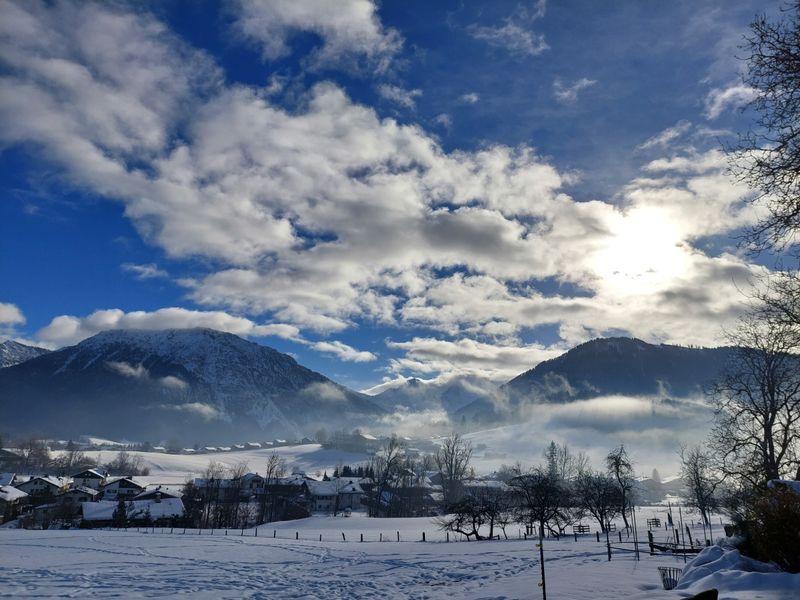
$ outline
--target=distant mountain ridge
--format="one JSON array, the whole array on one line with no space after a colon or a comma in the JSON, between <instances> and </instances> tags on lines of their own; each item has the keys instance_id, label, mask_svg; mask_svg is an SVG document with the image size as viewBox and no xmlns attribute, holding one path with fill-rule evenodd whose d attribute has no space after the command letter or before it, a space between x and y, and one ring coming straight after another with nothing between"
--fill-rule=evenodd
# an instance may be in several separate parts
<instances>
[{"instance_id":1,"label":"distant mountain ridge","mask_svg":"<svg viewBox=\"0 0 800 600\"><path fill-rule=\"evenodd\" d=\"M686 397L703 394L705 386L711 383L732 357L734 349L729 347L713 348L692 348L679 346L650 344L638 339L617 337L595 339L579 345L553 359L542 362L500 387L500 397L504 398L512 409L526 403L547 402L566 402L609 395ZM477 400L460 410L458 414L468 420L488 422L504 418L491 402Z\"/></svg>"},{"instance_id":2,"label":"distant mountain ridge","mask_svg":"<svg viewBox=\"0 0 800 600\"><path fill-rule=\"evenodd\" d=\"M9 428L66 436L92 432L138 440L223 441L242 436L268 436L293 437L310 434L319 426L352 428L384 413L369 397L349 389L297 363L292 357L234 335L210 329L172 329L152 331L138 330L117 330L102 332L78 344L0 370L0 422Z\"/></svg>"},{"instance_id":3,"label":"distant mountain ridge","mask_svg":"<svg viewBox=\"0 0 800 600\"><path fill-rule=\"evenodd\" d=\"M441 410L449 414L453 414L465 406L476 400L489 398L496 393L497 386L488 380L476 377L457 377L444 381L423 381L416 378L411 378L370 397L377 403L388 410L407 409L412 411L435 410Z\"/></svg>"},{"instance_id":4,"label":"distant mountain ridge","mask_svg":"<svg viewBox=\"0 0 800 600\"><path fill-rule=\"evenodd\" d=\"M0 343L0 368L3 368L15 365L50 352L50 350L43 348L31 346L10 340Z\"/></svg>"}]
</instances>

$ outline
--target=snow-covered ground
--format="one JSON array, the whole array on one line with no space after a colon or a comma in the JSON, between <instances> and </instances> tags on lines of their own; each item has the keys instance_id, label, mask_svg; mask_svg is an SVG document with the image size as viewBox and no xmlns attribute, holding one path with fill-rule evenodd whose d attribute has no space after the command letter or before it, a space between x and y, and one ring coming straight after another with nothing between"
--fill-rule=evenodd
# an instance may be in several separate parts
<instances>
[{"instance_id":1,"label":"snow-covered ground","mask_svg":"<svg viewBox=\"0 0 800 600\"><path fill-rule=\"evenodd\" d=\"M205 454L183 455L149 452L130 451L129 455L142 457L143 465L150 469L150 475L135 479L148 483L182 483L195 477L199 477L212 460L228 467L245 462L250 471L264 473L266 463L270 455L275 453L284 458L289 469L297 468L312 476L327 471L330 476L337 464L358 464L368 461L368 455L323 448L318 444L301 445ZM113 461L118 452L113 450L85 452L85 454L101 464ZM61 455L64 451L55 451L54 456Z\"/></svg>"},{"instance_id":2,"label":"snow-covered ground","mask_svg":"<svg viewBox=\"0 0 800 600\"><path fill-rule=\"evenodd\" d=\"M430 519L370 519L358 515L350 517L318 517L260 527L257 538L254 530L232 531L175 532L99 531L48 531L0 530L0 597L26 598L81 597L141 598L146 597L326 599L347 598L507 599L540 597L538 551L533 540L444 543ZM565 599L682 598L702 589L691 585L679 591L662 591L657 566L685 567L682 558L642 555L638 563L632 553L615 551L609 563L604 543L598 544L593 536L545 541L548 597ZM723 599L794 599L800 586L800 575L739 573L731 571L718 574L713 580ZM716 550L708 562L729 565ZM425 544L420 541L422 530L427 532ZM377 542L381 534L392 541ZM402 543L395 542L399 530ZM691 580L704 584L702 577Z\"/></svg>"}]
</instances>

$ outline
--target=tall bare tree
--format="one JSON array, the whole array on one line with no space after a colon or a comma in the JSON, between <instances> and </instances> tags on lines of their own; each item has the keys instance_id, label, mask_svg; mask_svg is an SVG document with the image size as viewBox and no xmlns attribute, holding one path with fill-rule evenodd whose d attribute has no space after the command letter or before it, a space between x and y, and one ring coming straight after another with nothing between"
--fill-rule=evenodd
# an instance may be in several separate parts
<instances>
[{"instance_id":1,"label":"tall bare tree","mask_svg":"<svg viewBox=\"0 0 800 600\"><path fill-rule=\"evenodd\" d=\"M621 504L619 487L615 479L606 473L595 473L585 472L577 480L576 484L578 498L583 508L593 516L601 527L601 531L605 532L609 523L619 512Z\"/></svg>"},{"instance_id":2,"label":"tall bare tree","mask_svg":"<svg viewBox=\"0 0 800 600\"><path fill-rule=\"evenodd\" d=\"M442 487L445 506L457 501L461 493L461 484L469 471L472 449L472 445L457 433L453 433L442 441L442 445L437 451L435 457L436 465L442 476Z\"/></svg>"},{"instance_id":3,"label":"tall bare tree","mask_svg":"<svg viewBox=\"0 0 800 600\"><path fill-rule=\"evenodd\" d=\"M606 464L608 472L614 479L617 483L620 493L620 505L619 510L622 516L625 528L628 529L629 525L626 513L629 502L630 503L634 482L634 474L632 462L623 444L612 450L606 457Z\"/></svg>"},{"instance_id":4,"label":"tall bare tree","mask_svg":"<svg viewBox=\"0 0 800 600\"><path fill-rule=\"evenodd\" d=\"M718 466L724 477L752 487L763 488L769 480L787 476L800 478L800 356L794 353L798 346L797 329L784 323L760 318L751 314L742 319L740 325L729 337L735 347L735 356L731 363L713 386L712 392L715 405L716 423L711 435L711 446L718 460Z\"/></svg>"},{"instance_id":5,"label":"tall bare tree","mask_svg":"<svg viewBox=\"0 0 800 600\"><path fill-rule=\"evenodd\" d=\"M682 446L680 454L682 468L681 472L682 478L688 488L687 504L700 512L703 522L710 527L710 514L718 505L715 492L720 482L714 471L712 458L707 450L698 444L692 447Z\"/></svg>"},{"instance_id":6,"label":"tall bare tree","mask_svg":"<svg viewBox=\"0 0 800 600\"><path fill-rule=\"evenodd\" d=\"M800 227L800 118L800 0L794 0L788 4L781 20L772 21L762 14L751 25L751 35L747 38L744 47L747 67L743 82L756 94L750 105L757 115L755 125L742 138L734 154L733 172L751 187L759 191L758 202L768 210L752 230L749 239L755 248L783 248L797 242L796 235Z\"/></svg>"}]
</instances>

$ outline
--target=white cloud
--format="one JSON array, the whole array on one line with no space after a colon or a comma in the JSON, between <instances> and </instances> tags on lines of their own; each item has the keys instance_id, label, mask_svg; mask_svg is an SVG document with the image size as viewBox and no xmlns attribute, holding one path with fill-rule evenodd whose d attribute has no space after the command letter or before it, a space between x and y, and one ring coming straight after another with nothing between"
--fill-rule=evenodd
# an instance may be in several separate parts
<instances>
[{"instance_id":1,"label":"white cloud","mask_svg":"<svg viewBox=\"0 0 800 600\"><path fill-rule=\"evenodd\" d=\"M434 137L417 126L400 124L350 100L341 88L326 82L306 91L290 108L275 104L262 88L225 84L209 57L184 45L152 16L128 14L120 5L23 3L0 3L0 57L5 69L0 88L0 142L33 146L81 188L124 203L126 215L148 241L175 258L206 257L194 277L179 281L199 305L265 319L266 324L218 310L197 311L171 307L151 312L98 311L86 317L62 315L35 334L38 342L53 346L75 343L106 328L210 327L242 335L274 335L313 345L301 331L338 332L363 322L396 325L421 325L451 338L436 346L427 334L393 348L406 353L392 365L397 372L486 372L497 378L562 348L615 328L650 340L708 345L718 342L720 326L736 318L740 290L758 269L731 252L705 253L702 236L722 235L752 220L753 212L743 201L749 192L726 178L721 154L686 151L650 161L614 201L577 202L562 191L571 180L528 147L487 146L474 151L446 151ZM519 343L525 330L545 325L558 327L562 340L554 347L527 347ZM276 53L288 42L289 23L304 23L311 4L298 2L296 17L277 19ZM302 30L323 32L318 59L349 37L343 28L331 33L320 24ZM352 3L343 10L346 23L353 6L361 7L361 30L379 32L373 5ZM370 353L324 341L326 353L366 359ZM542 280L556 281L566 292L541 292ZM268 14L291 9L283 4L265 4ZM320 17L339 9L321 7ZM242 13L261 8L242 4Z\"/></svg>"},{"instance_id":2,"label":"white cloud","mask_svg":"<svg viewBox=\"0 0 800 600\"><path fill-rule=\"evenodd\" d=\"M656 147L663 148L668 147L671 143L687 133L691 128L691 123L687 121L683 120L675 124L675 125L664 130L658 134L648 139L636 148L641 149L648 149Z\"/></svg>"},{"instance_id":3,"label":"white cloud","mask_svg":"<svg viewBox=\"0 0 800 600\"><path fill-rule=\"evenodd\" d=\"M136 379L149 379L149 371L142 365L132 365L126 362L119 361L109 361L105 363L108 368L125 377Z\"/></svg>"},{"instance_id":4,"label":"white cloud","mask_svg":"<svg viewBox=\"0 0 800 600\"><path fill-rule=\"evenodd\" d=\"M165 270L161 269L155 264L151 263L147 264L140 264L126 263L120 266L124 271L132 273L139 279L165 278L169 276Z\"/></svg>"},{"instance_id":5,"label":"white cloud","mask_svg":"<svg viewBox=\"0 0 800 600\"><path fill-rule=\"evenodd\" d=\"M172 404L165 404L159 405L159 408L186 413L200 417L207 421L222 419L223 417L222 413L215 407L209 404L197 402L190 402L192 403Z\"/></svg>"},{"instance_id":6,"label":"white cloud","mask_svg":"<svg viewBox=\"0 0 800 600\"><path fill-rule=\"evenodd\" d=\"M258 45L265 59L274 60L291 54L291 38L300 32L311 32L320 36L323 44L311 55L310 66L314 68L341 67L352 70L367 66L378 72L387 71L394 56L402 49L403 39L396 30L384 28L379 20L376 4L369 0L339 0L332 2L325 0L240 0L234 5L235 27L240 34Z\"/></svg>"},{"instance_id":7,"label":"white cloud","mask_svg":"<svg viewBox=\"0 0 800 600\"><path fill-rule=\"evenodd\" d=\"M173 307L160 309L152 312L140 311L125 312L119 309L99 310L85 317L64 315L56 317L46 326L38 331L34 337L37 342L48 347L59 347L75 344L102 331L117 329L156 329L204 327L241 335L258 337L275 336L287 339L294 339L299 336L299 330L294 326L283 324L273 324L259 325L248 319L230 315L220 311L195 311L182 308Z\"/></svg>"},{"instance_id":8,"label":"white cloud","mask_svg":"<svg viewBox=\"0 0 800 600\"><path fill-rule=\"evenodd\" d=\"M341 360L348 362L369 362L377 359L376 355L367 351L359 351L350 346L339 341L321 341L310 344L312 348L323 353L334 355Z\"/></svg>"},{"instance_id":9,"label":"white cloud","mask_svg":"<svg viewBox=\"0 0 800 600\"><path fill-rule=\"evenodd\" d=\"M736 83L723 88L715 88L710 91L706 98L705 116L711 120L718 118L723 112L731 108L736 108L747 105L757 97L758 93L755 89L740 83Z\"/></svg>"},{"instance_id":10,"label":"white cloud","mask_svg":"<svg viewBox=\"0 0 800 600\"><path fill-rule=\"evenodd\" d=\"M446 113L440 113L434 117L433 122L440 125L446 129L448 129L452 126L453 122L452 116Z\"/></svg>"},{"instance_id":11,"label":"white cloud","mask_svg":"<svg viewBox=\"0 0 800 600\"><path fill-rule=\"evenodd\" d=\"M0 325L20 325L25 324L26 320L21 310L14 304L0 302Z\"/></svg>"},{"instance_id":12,"label":"white cloud","mask_svg":"<svg viewBox=\"0 0 800 600\"><path fill-rule=\"evenodd\" d=\"M537 56L549 49L543 34L536 33L509 18L503 26L495 27L471 25L467 30L474 38L485 42L491 46L504 49L512 54L527 56Z\"/></svg>"},{"instance_id":13,"label":"white cloud","mask_svg":"<svg viewBox=\"0 0 800 600\"><path fill-rule=\"evenodd\" d=\"M473 92L463 94L459 97L459 101L468 104L475 104L480 101L480 97L478 93Z\"/></svg>"},{"instance_id":14,"label":"white cloud","mask_svg":"<svg viewBox=\"0 0 800 600\"><path fill-rule=\"evenodd\" d=\"M409 109L414 109L416 106L416 99L422 95L422 90L418 89L407 90L398 86L387 84L381 84L376 87L378 92L381 97L389 101Z\"/></svg>"},{"instance_id":15,"label":"white cloud","mask_svg":"<svg viewBox=\"0 0 800 600\"><path fill-rule=\"evenodd\" d=\"M584 77L577 80L570 84L565 84L560 78L556 78L553 85L553 93L555 98L559 103L566 104L571 104L576 102L580 92L596 84L596 80L589 79Z\"/></svg>"}]
</instances>

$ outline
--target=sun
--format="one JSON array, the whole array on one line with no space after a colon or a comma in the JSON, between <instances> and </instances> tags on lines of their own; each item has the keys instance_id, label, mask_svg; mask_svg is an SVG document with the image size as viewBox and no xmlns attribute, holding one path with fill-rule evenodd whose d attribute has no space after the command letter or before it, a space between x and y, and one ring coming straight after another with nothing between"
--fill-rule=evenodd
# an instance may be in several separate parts
<instances>
[{"instance_id":1,"label":"sun","mask_svg":"<svg viewBox=\"0 0 800 600\"><path fill-rule=\"evenodd\" d=\"M619 294L632 295L646 294L664 289L687 272L690 256L690 252L672 215L661 209L649 207L637 207L625 213L619 213L612 223L607 241L597 252L594 259L593 270L601 280L601 286Z\"/></svg>"}]
</instances>

